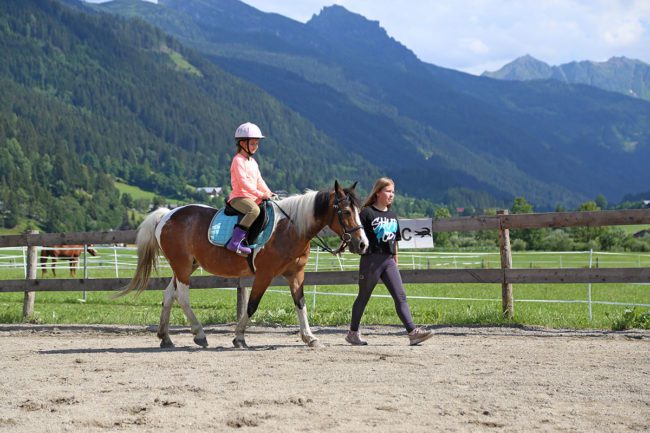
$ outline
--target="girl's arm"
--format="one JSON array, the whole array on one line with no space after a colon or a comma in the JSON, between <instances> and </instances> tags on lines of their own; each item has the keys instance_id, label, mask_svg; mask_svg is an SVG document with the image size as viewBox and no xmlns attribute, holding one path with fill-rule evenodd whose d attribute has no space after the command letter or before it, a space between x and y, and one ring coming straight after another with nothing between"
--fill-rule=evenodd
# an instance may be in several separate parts
<instances>
[{"instance_id":1,"label":"girl's arm","mask_svg":"<svg viewBox=\"0 0 650 433\"><path fill-rule=\"evenodd\" d=\"M257 189L263 193L265 194L263 198L270 198L273 194L273 193L267 185L261 176L261 172L258 177L257 185Z\"/></svg>"}]
</instances>

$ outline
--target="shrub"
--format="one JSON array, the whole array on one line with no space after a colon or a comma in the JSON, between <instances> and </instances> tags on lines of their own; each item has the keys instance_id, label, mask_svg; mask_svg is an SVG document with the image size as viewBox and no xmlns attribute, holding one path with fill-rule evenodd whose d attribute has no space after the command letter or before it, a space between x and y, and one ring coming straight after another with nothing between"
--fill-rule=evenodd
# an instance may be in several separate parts
<instances>
[{"instance_id":1,"label":"shrub","mask_svg":"<svg viewBox=\"0 0 650 433\"><path fill-rule=\"evenodd\" d=\"M642 329L650 329L650 310L642 311L637 307L633 307L635 308L625 310L621 319L615 322L612 326L612 330L623 330L635 328Z\"/></svg>"},{"instance_id":2,"label":"shrub","mask_svg":"<svg viewBox=\"0 0 650 433\"><path fill-rule=\"evenodd\" d=\"M550 251L572 251L575 245L573 240L569 234L563 230L557 229L552 231L546 236L541 240L541 245L543 250Z\"/></svg>"},{"instance_id":3,"label":"shrub","mask_svg":"<svg viewBox=\"0 0 650 433\"><path fill-rule=\"evenodd\" d=\"M527 242L522 239L514 239L511 243L511 247L512 251L526 251L527 247Z\"/></svg>"}]
</instances>

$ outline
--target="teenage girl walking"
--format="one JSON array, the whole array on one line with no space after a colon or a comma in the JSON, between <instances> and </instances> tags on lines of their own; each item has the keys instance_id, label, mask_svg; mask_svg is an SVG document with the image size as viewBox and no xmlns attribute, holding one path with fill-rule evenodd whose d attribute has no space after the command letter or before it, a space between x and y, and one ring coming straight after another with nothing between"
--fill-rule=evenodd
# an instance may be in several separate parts
<instances>
[{"instance_id":1,"label":"teenage girl walking","mask_svg":"<svg viewBox=\"0 0 650 433\"><path fill-rule=\"evenodd\" d=\"M372 192L364 204L360 216L363 227L369 242L369 248L367 253L361 256L359 275L359 292L352 309L352 318L349 331L345 340L352 345L364 345L368 343L361 339L359 331L360 322L364 311L374 289L380 279L386 286L394 301L397 314L407 331L410 345L416 345L432 337L434 332L422 328L418 328L414 325L397 263L397 242L402 239L396 214L390 209L394 199L395 187L393 180L384 177L376 181Z\"/></svg>"}]
</instances>

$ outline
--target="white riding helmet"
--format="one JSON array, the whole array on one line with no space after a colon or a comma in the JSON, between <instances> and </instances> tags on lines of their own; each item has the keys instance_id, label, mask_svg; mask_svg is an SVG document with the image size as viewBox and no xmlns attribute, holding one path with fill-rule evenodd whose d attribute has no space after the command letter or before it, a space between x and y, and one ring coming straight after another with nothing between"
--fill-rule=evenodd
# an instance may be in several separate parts
<instances>
[{"instance_id":1,"label":"white riding helmet","mask_svg":"<svg viewBox=\"0 0 650 433\"><path fill-rule=\"evenodd\" d=\"M235 138L237 139L256 138L261 139L266 138L262 134L260 128L256 125L250 122L246 122L238 127L235 133Z\"/></svg>"}]
</instances>

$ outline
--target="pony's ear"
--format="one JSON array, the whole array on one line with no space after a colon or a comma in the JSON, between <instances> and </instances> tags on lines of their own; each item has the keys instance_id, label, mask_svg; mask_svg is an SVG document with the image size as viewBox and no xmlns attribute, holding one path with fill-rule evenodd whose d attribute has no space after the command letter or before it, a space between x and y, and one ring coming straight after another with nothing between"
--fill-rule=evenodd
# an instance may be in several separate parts
<instances>
[{"instance_id":1,"label":"pony's ear","mask_svg":"<svg viewBox=\"0 0 650 433\"><path fill-rule=\"evenodd\" d=\"M337 194L340 190L340 186L338 180L335 180L334 189L334 190Z\"/></svg>"},{"instance_id":2,"label":"pony's ear","mask_svg":"<svg viewBox=\"0 0 650 433\"><path fill-rule=\"evenodd\" d=\"M356 187L358 183L358 181L355 181L351 186L349 189L351 190L355 190Z\"/></svg>"}]
</instances>

